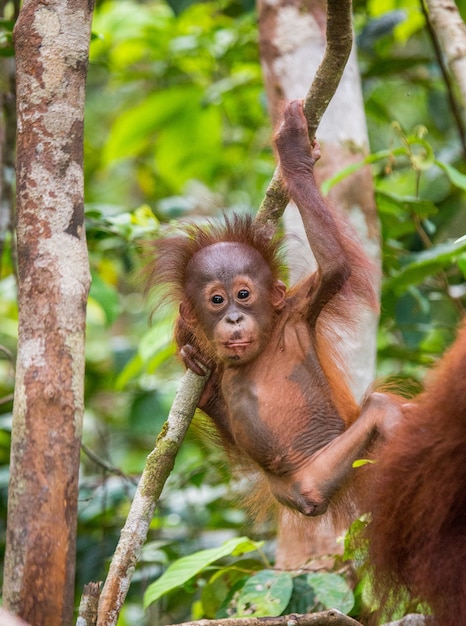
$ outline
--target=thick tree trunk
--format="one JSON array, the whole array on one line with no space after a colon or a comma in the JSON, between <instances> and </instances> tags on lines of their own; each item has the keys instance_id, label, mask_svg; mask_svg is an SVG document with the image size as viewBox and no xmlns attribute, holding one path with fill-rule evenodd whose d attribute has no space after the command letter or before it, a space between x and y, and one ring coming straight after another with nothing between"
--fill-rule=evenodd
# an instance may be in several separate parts
<instances>
[{"instance_id":1,"label":"thick tree trunk","mask_svg":"<svg viewBox=\"0 0 466 626\"><path fill-rule=\"evenodd\" d=\"M326 3L322 0L259 0L259 22L261 58L272 121L278 125L284 101L305 97L325 51ZM339 87L325 114L317 131L317 136L322 148L322 158L315 170L321 182L348 165L361 160L368 150L368 141L359 74L354 50L346 67ZM366 248L377 264L379 257L379 231L370 170L363 169L332 188L329 197L330 202L347 212ZM327 526L309 525L309 532L305 533L285 516L280 526L277 559L279 566L298 567L309 557L339 551L334 541L335 531ZM342 345L354 376L354 391L359 398L374 378L377 314L369 312L362 313L358 331L346 332L342 328ZM296 234L300 248L291 250L290 262L295 277L314 264L296 208L290 203L284 215L287 232Z\"/></svg>"},{"instance_id":2,"label":"thick tree trunk","mask_svg":"<svg viewBox=\"0 0 466 626\"><path fill-rule=\"evenodd\" d=\"M5 608L36 626L60 626L72 623L74 599L75 545L79 459L83 411L84 348L86 303L90 280L84 226L83 178L83 112L93 0L25 0L15 28L18 133L17 138L17 227L19 278L19 335L12 440L8 522L3 596Z\"/></svg>"}]
</instances>

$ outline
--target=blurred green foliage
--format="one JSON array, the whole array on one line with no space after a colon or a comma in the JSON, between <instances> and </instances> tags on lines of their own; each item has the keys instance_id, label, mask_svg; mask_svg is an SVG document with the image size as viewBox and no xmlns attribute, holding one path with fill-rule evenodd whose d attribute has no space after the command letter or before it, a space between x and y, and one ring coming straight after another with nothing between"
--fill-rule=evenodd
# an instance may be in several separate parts
<instances>
[{"instance_id":1,"label":"blurred green foliage","mask_svg":"<svg viewBox=\"0 0 466 626\"><path fill-rule=\"evenodd\" d=\"M85 167L88 244L93 281L88 308L85 444L82 460L78 550L77 594L85 582L102 579L124 522L137 477L168 412L180 371L171 341L172 311L157 306L151 325L148 320L156 302L144 301L137 268L141 265L140 243L177 218L210 216L223 209L256 210L274 168L269 121L259 62L255 8L249 0L145 0L104 0L97 3L92 37L86 110ZM466 244L457 240L466 233L464 151L418 0L355 0L354 9L365 104L372 151L371 158L382 230L383 293L379 345L379 374L421 379L424 371L452 339L465 297ZM168 623L191 617L223 615L262 602L248 594L250 577L262 569L269 589L275 589L268 563L269 542L259 556L210 563L150 607L144 622L142 592L176 559L219 544L247 530L257 539L235 501L236 483L230 482L222 453L208 449L193 429L183 447L158 509L119 624ZM2 544L4 535L17 318L14 252L10 233L2 231L0 294L0 525ZM268 597L283 612L327 606L328 588L337 589L339 584L291 575L279 588L289 590L289 596ZM11 55L11 20L0 21L0 56ZM266 539L272 536L267 526L259 530Z\"/></svg>"}]
</instances>

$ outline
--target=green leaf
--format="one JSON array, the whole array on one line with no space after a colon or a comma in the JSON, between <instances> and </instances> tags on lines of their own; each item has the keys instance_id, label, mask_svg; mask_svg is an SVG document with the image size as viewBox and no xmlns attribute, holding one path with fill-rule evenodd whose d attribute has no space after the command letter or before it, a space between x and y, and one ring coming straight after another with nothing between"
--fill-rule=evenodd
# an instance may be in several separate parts
<instances>
[{"instance_id":1,"label":"green leaf","mask_svg":"<svg viewBox=\"0 0 466 626\"><path fill-rule=\"evenodd\" d=\"M117 159L135 156L154 142L154 132L165 127L181 116L183 116L183 112L199 103L203 94L202 90L196 87L185 85L181 87L175 87L149 95L134 107L126 109L115 121L112 127L110 136L104 150L103 157L104 163L109 163Z\"/></svg>"},{"instance_id":2,"label":"green leaf","mask_svg":"<svg viewBox=\"0 0 466 626\"><path fill-rule=\"evenodd\" d=\"M173 346L173 323L172 319L167 317L157 320L157 324L151 327L143 336L140 342L138 351L144 363L146 363L160 352L165 350L168 346Z\"/></svg>"},{"instance_id":3,"label":"green leaf","mask_svg":"<svg viewBox=\"0 0 466 626\"><path fill-rule=\"evenodd\" d=\"M466 191L466 175L462 173L455 168L448 164L435 159L435 162L440 168L444 170L452 184L460 189Z\"/></svg>"},{"instance_id":4,"label":"green leaf","mask_svg":"<svg viewBox=\"0 0 466 626\"><path fill-rule=\"evenodd\" d=\"M367 560L367 541L364 537L368 522L366 517L363 517L356 520L352 523L345 536L344 545L344 552L343 556L344 560L350 560L355 562L355 566L358 568Z\"/></svg>"},{"instance_id":5,"label":"green leaf","mask_svg":"<svg viewBox=\"0 0 466 626\"><path fill-rule=\"evenodd\" d=\"M342 576L332 573L311 573L307 575L308 583L314 591L316 597L316 601L326 609L331 608L335 608L346 614L353 608L354 602L354 596L352 591Z\"/></svg>"},{"instance_id":6,"label":"green leaf","mask_svg":"<svg viewBox=\"0 0 466 626\"><path fill-rule=\"evenodd\" d=\"M434 159L434 154L432 148L428 142L417 136L411 136L406 138L411 150L404 146L388 150L383 150L370 154L357 163L353 163L339 171L333 176L322 183L321 188L323 196L327 195L331 188L344 179L365 166L396 157L405 155L409 157L414 167L419 170L429 169L435 162L442 167L440 163Z\"/></svg>"},{"instance_id":7,"label":"green leaf","mask_svg":"<svg viewBox=\"0 0 466 626\"><path fill-rule=\"evenodd\" d=\"M344 179L353 173L366 166L367 165L375 163L382 160L406 154L406 148L401 147L393 150L383 150L369 155L360 161L345 167L330 178L322 183L321 188L323 196L327 195L331 188Z\"/></svg>"},{"instance_id":8,"label":"green leaf","mask_svg":"<svg viewBox=\"0 0 466 626\"><path fill-rule=\"evenodd\" d=\"M177 560L169 566L162 576L149 586L144 596L144 607L146 608L162 596L183 585L189 581L212 563L227 556L234 556L253 551L259 548L262 543L253 541L245 537L238 537L225 542L221 547L202 550Z\"/></svg>"},{"instance_id":9,"label":"green leaf","mask_svg":"<svg viewBox=\"0 0 466 626\"><path fill-rule=\"evenodd\" d=\"M228 610L233 593L238 589L242 587L248 578L254 573L260 570L264 567L264 563L258 559L249 558L242 559L214 573L207 584L202 589L201 597L204 616L210 619L228 617Z\"/></svg>"},{"instance_id":10,"label":"green leaf","mask_svg":"<svg viewBox=\"0 0 466 626\"><path fill-rule=\"evenodd\" d=\"M157 173L171 184L174 189L179 189L189 179L204 179L210 169L216 170L217 164L215 157L221 149L221 118L218 107L206 106L204 99L204 90L196 86L182 85L158 92L148 97L135 107L127 110L115 121L103 154L103 163L108 164L119 159L135 157L147 152L153 153Z\"/></svg>"},{"instance_id":11,"label":"green leaf","mask_svg":"<svg viewBox=\"0 0 466 626\"><path fill-rule=\"evenodd\" d=\"M462 237L460 240L450 243L441 244L434 246L430 249L417 254L409 255L407 264L401 270L397 275L385 281L384 288L393 291L397 294L403 293L407 288L420 283L427 277L435 274L456 261L456 258L466 251L466 241Z\"/></svg>"},{"instance_id":12,"label":"green leaf","mask_svg":"<svg viewBox=\"0 0 466 626\"><path fill-rule=\"evenodd\" d=\"M463 255L460 255L457 262L458 262L458 266L464 277L466 277L466 254L461 254Z\"/></svg>"},{"instance_id":13,"label":"green leaf","mask_svg":"<svg viewBox=\"0 0 466 626\"><path fill-rule=\"evenodd\" d=\"M116 380L115 387L117 391L122 391L130 381L140 375L143 367L143 362L140 355L136 354L135 356L128 361L121 372L119 374Z\"/></svg>"},{"instance_id":14,"label":"green leaf","mask_svg":"<svg viewBox=\"0 0 466 626\"><path fill-rule=\"evenodd\" d=\"M428 200L407 196L402 196L377 189L376 196L378 209L381 214L396 216L403 220L405 219L405 213L414 214L424 219L438 212L437 208L434 203Z\"/></svg>"},{"instance_id":15,"label":"green leaf","mask_svg":"<svg viewBox=\"0 0 466 626\"><path fill-rule=\"evenodd\" d=\"M300 614L311 613L315 610L316 602L314 591L307 582L307 578L306 574L297 576L293 578L293 592L290 601L285 610L285 614L298 613Z\"/></svg>"},{"instance_id":16,"label":"green leaf","mask_svg":"<svg viewBox=\"0 0 466 626\"><path fill-rule=\"evenodd\" d=\"M375 464L376 462L375 460L371 459L357 459L359 460L355 460L352 465L353 468L358 468L364 466L368 464Z\"/></svg>"},{"instance_id":17,"label":"green leaf","mask_svg":"<svg viewBox=\"0 0 466 626\"><path fill-rule=\"evenodd\" d=\"M291 575L287 572L280 572L272 570L263 570L247 580L239 595L237 603L237 611L236 615L240 617L244 616L253 617L276 616L280 615L289 603L293 589L293 580Z\"/></svg>"}]
</instances>

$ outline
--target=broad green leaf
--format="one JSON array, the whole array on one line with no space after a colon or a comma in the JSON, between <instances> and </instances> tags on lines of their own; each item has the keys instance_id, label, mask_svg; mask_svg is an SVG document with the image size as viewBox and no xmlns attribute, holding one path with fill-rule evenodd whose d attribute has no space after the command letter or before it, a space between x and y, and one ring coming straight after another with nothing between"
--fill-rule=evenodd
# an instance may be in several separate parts
<instances>
[{"instance_id":1,"label":"broad green leaf","mask_svg":"<svg viewBox=\"0 0 466 626\"><path fill-rule=\"evenodd\" d=\"M225 617L229 617L226 611L229 607L229 603L233 592L242 587L245 581L254 573L260 570L265 566L262 560L249 558L240 560L214 573L207 584L202 589L201 599L204 611L204 616L211 619Z\"/></svg>"},{"instance_id":2,"label":"broad green leaf","mask_svg":"<svg viewBox=\"0 0 466 626\"><path fill-rule=\"evenodd\" d=\"M286 614L296 613L300 614L311 613L315 609L316 603L315 595L313 590L307 582L307 575L303 574L293 578L293 592L290 601L285 610Z\"/></svg>"},{"instance_id":3,"label":"broad green leaf","mask_svg":"<svg viewBox=\"0 0 466 626\"><path fill-rule=\"evenodd\" d=\"M188 179L211 179L210 171L216 172L219 151L221 150L221 114L218 107L206 105L204 97L204 90L197 86L171 87L148 97L135 107L127 110L117 119L112 128L110 137L104 149L103 160L106 164L119 159L137 156L144 153L154 154L156 172L175 189L179 191Z\"/></svg>"},{"instance_id":4,"label":"broad green leaf","mask_svg":"<svg viewBox=\"0 0 466 626\"><path fill-rule=\"evenodd\" d=\"M144 596L144 605L146 608L151 604L167 593L185 584L211 564L216 561L227 556L233 556L238 555L256 550L262 544L253 541L245 537L240 537L229 540L219 547L203 550L179 559L170 565L161 577L149 586Z\"/></svg>"},{"instance_id":5,"label":"broad green leaf","mask_svg":"<svg viewBox=\"0 0 466 626\"><path fill-rule=\"evenodd\" d=\"M466 251L466 241L462 239L457 242L441 244L434 246L430 249L414 255L410 255L406 264L397 275L385 281L384 288L391 290L398 294L404 291L409 287L421 283L425 278L434 274L449 266L455 261L457 257Z\"/></svg>"},{"instance_id":6,"label":"broad green leaf","mask_svg":"<svg viewBox=\"0 0 466 626\"><path fill-rule=\"evenodd\" d=\"M346 614L351 610L354 604L354 597L353 593L346 582L343 577L333 573L311 573L307 575L307 581L314 591L316 597L316 601L325 608L335 608Z\"/></svg>"},{"instance_id":7,"label":"broad green leaf","mask_svg":"<svg viewBox=\"0 0 466 626\"><path fill-rule=\"evenodd\" d=\"M157 170L162 178L170 183L175 190L181 190L186 181L198 179L206 181L212 178L212 173L216 174L218 156L222 148L221 141L221 120L219 108L214 106L205 105L198 96L194 95L194 99L185 101L175 123L168 124L159 130L154 148L155 158Z\"/></svg>"},{"instance_id":8,"label":"broad green leaf","mask_svg":"<svg viewBox=\"0 0 466 626\"><path fill-rule=\"evenodd\" d=\"M287 572L281 572L273 570L263 570L247 580L240 593L237 602L237 610L236 615L240 617L244 616L253 617L276 616L280 615L289 603L293 589L293 580L291 575Z\"/></svg>"},{"instance_id":9,"label":"broad green leaf","mask_svg":"<svg viewBox=\"0 0 466 626\"><path fill-rule=\"evenodd\" d=\"M146 371L150 374L155 372L163 365L171 359L173 364L177 361L174 359L176 352L175 345L176 344L172 341L168 343L161 349L149 360L145 366Z\"/></svg>"},{"instance_id":10,"label":"broad green leaf","mask_svg":"<svg viewBox=\"0 0 466 626\"><path fill-rule=\"evenodd\" d=\"M399 195L380 190L377 190L376 195L379 212L383 214L396 216L404 220L406 213L418 215L422 220L438 212L437 208L434 203L428 200L420 199L413 197Z\"/></svg>"},{"instance_id":11,"label":"broad green leaf","mask_svg":"<svg viewBox=\"0 0 466 626\"><path fill-rule=\"evenodd\" d=\"M139 354L137 354L127 362L123 369L119 374L116 381L115 386L116 390L119 391L123 390L130 381L138 376L141 372L143 367L143 363L141 358Z\"/></svg>"},{"instance_id":12,"label":"broad green leaf","mask_svg":"<svg viewBox=\"0 0 466 626\"><path fill-rule=\"evenodd\" d=\"M166 347L173 345L173 320L167 317L164 319L160 319L145 333L140 342L138 351L144 363L146 363L161 351L165 351Z\"/></svg>"},{"instance_id":13,"label":"broad green leaf","mask_svg":"<svg viewBox=\"0 0 466 626\"><path fill-rule=\"evenodd\" d=\"M154 141L154 134L156 130L161 130L168 125L173 124L177 118L183 118L186 112L195 106L199 107L204 92L196 86L186 86L180 87L176 86L166 90L149 95L140 103L134 107L126 109L114 123L112 127L110 136L105 148L103 156L104 163L109 163L117 159L130 157L138 154L146 147L151 145Z\"/></svg>"},{"instance_id":14,"label":"broad green leaf","mask_svg":"<svg viewBox=\"0 0 466 626\"><path fill-rule=\"evenodd\" d=\"M154 373L163 364L168 360L173 358L176 351L173 339L173 321L171 317L165 316L155 320L153 324L144 334L140 340L137 353L127 362L122 370L119 374L116 383L116 388L120 390L125 388L128 382L140 375L143 370L149 373Z\"/></svg>"}]
</instances>

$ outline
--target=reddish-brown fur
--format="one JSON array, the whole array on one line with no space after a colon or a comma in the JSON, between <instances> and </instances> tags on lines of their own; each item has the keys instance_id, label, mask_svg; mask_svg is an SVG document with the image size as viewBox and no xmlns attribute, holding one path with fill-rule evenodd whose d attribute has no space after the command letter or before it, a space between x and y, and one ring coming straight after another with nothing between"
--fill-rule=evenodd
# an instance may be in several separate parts
<instances>
[{"instance_id":1,"label":"reddish-brown fur","mask_svg":"<svg viewBox=\"0 0 466 626\"><path fill-rule=\"evenodd\" d=\"M431 373L425 390L405 411L405 418L397 428L396 435L380 453L375 469L376 480L366 507L372 512L372 520L367 531L369 542L369 563L374 568L378 594L389 607L395 608L405 585L413 596L431 605L440 626L458 626L466 624L466 348L466 324L454 344Z\"/></svg>"},{"instance_id":2,"label":"reddish-brown fur","mask_svg":"<svg viewBox=\"0 0 466 626\"><path fill-rule=\"evenodd\" d=\"M314 165L320 156L318 144L310 144L301 102L296 101L287 106L284 122L275 138L282 174L291 197L299 208L308 239L319 268L288 292L280 279L279 241L270 241L264 232L248 217L225 218L224 225L211 224L206 227L188 226L181 235L155 242L155 259L147 268L149 286L168 284L168 292L181 305L176 330L176 339L185 365L200 373L199 362L207 365L213 371L199 405L211 419L234 460L245 458L253 461L261 469L271 491L279 502L310 516L323 514L332 502L342 502L340 494L356 472L352 467L353 460L363 454L386 429L385 422L395 421L399 415L398 405L386 395L374 394L367 399L361 411L350 390L346 376L347 371L336 348L336 336L341 325L347 329L356 316L359 305L374 305L373 269L344 220L332 214L320 194L314 176Z\"/></svg>"}]
</instances>

